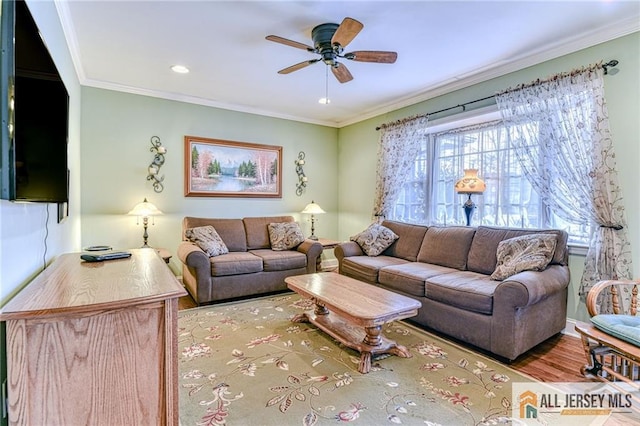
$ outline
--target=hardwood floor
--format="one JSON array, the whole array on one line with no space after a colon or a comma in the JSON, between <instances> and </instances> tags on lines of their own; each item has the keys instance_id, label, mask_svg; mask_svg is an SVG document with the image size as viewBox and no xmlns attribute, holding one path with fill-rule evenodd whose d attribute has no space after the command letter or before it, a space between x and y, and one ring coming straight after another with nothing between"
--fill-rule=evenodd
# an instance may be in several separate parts
<instances>
[{"instance_id":1,"label":"hardwood floor","mask_svg":"<svg viewBox=\"0 0 640 426\"><path fill-rule=\"evenodd\" d=\"M197 306L190 294L187 294L187 295L178 299L178 310L190 309L191 308L197 307Z\"/></svg>"},{"instance_id":2,"label":"hardwood floor","mask_svg":"<svg viewBox=\"0 0 640 426\"><path fill-rule=\"evenodd\" d=\"M580 339L569 335L559 334L549 339L521 356L510 364L511 368L544 382L569 382L590 381L581 375L580 369L586 362ZM178 305L179 310L192 308L197 306L192 297L188 295L179 299Z\"/></svg>"},{"instance_id":3,"label":"hardwood floor","mask_svg":"<svg viewBox=\"0 0 640 426\"><path fill-rule=\"evenodd\" d=\"M580 369L586 362L586 360L581 341L579 338L564 334L559 334L547 340L521 356L509 365L516 370L529 375L539 380L547 382L586 382L591 381L580 374Z\"/></svg>"}]
</instances>

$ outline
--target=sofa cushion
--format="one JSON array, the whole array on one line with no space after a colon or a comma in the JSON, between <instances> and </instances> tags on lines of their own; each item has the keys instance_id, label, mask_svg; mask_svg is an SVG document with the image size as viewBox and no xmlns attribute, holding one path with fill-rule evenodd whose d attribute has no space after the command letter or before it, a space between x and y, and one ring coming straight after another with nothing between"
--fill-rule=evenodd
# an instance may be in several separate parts
<instances>
[{"instance_id":1,"label":"sofa cushion","mask_svg":"<svg viewBox=\"0 0 640 426\"><path fill-rule=\"evenodd\" d=\"M276 251L289 250L294 248L306 240L297 222L281 222L279 223L268 223L268 229L271 249Z\"/></svg>"},{"instance_id":2,"label":"sofa cushion","mask_svg":"<svg viewBox=\"0 0 640 426\"><path fill-rule=\"evenodd\" d=\"M381 268L391 265L398 264L409 263L406 260L388 256L381 255L376 257L364 256L357 256L345 257L342 262L340 272L351 277L370 283L376 283L378 280L378 273Z\"/></svg>"},{"instance_id":3,"label":"sofa cushion","mask_svg":"<svg viewBox=\"0 0 640 426\"><path fill-rule=\"evenodd\" d=\"M294 218L291 216L277 216L275 217L251 217L243 218L242 220L246 234L246 242L248 251L249 250L271 248L268 227L268 223L294 222Z\"/></svg>"},{"instance_id":4,"label":"sofa cushion","mask_svg":"<svg viewBox=\"0 0 640 426\"><path fill-rule=\"evenodd\" d=\"M263 269L265 272L270 271L280 271L301 268L306 268L307 264L307 259L305 254L294 250L278 251L267 249L260 249L256 250L252 250L249 252L262 259Z\"/></svg>"},{"instance_id":5,"label":"sofa cushion","mask_svg":"<svg viewBox=\"0 0 640 426\"><path fill-rule=\"evenodd\" d=\"M397 265L387 266L379 270L378 279L379 283L387 288L415 296L425 297L425 281L429 278L433 276L451 272L457 270L450 268L438 265L416 262L410 262Z\"/></svg>"},{"instance_id":6,"label":"sofa cushion","mask_svg":"<svg viewBox=\"0 0 640 426\"><path fill-rule=\"evenodd\" d=\"M628 315L604 314L600 314L591 318L591 322L598 328L607 333L632 344L640 347L640 317Z\"/></svg>"},{"instance_id":7,"label":"sofa cushion","mask_svg":"<svg viewBox=\"0 0 640 426\"><path fill-rule=\"evenodd\" d=\"M433 226L428 228L418 254L418 261L454 268L460 270L465 270L467 266L467 256L475 233L475 229L470 227L456 226L445 227Z\"/></svg>"},{"instance_id":8,"label":"sofa cushion","mask_svg":"<svg viewBox=\"0 0 640 426\"><path fill-rule=\"evenodd\" d=\"M457 271L455 272L434 276L426 280L426 297L444 304L470 311L491 315L493 310L493 297L496 287L501 283L496 281L491 280L488 275L467 271Z\"/></svg>"},{"instance_id":9,"label":"sofa cushion","mask_svg":"<svg viewBox=\"0 0 640 426\"><path fill-rule=\"evenodd\" d=\"M211 274L213 277L222 276L246 274L260 272L263 270L263 262L261 258L248 252L230 252L230 253L210 258L211 268Z\"/></svg>"},{"instance_id":10,"label":"sofa cushion","mask_svg":"<svg viewBox=\"0 0 640 426\"><path fill-rule=\"evenodd\" d=\"M410 224L399 222L385 220L381 224L388 228L400 237L382 253L385 255L402 258L414 262L416 261L419 249L427 230L426 226Z\"/></svg>"},{"instance_id":11,"label":"sofa cushion","mask_svg":"<svg viewBox=\"0 0 640 426\"><path fill-rule=\"evenodd\" d=\"M247 252L247 244L245 230L243 223L241 219L218 219L189 217L185 217L182 224L183 238L185 229L209 225L213 226L226 245L230 252Z\"/></svg>"},{"instance_id":12,"label":"sofa cushion","mask_svg":"<svg viewBox=\"0 0 640 426\"><path fill-rule=\"evenodd\" d=\"M549 233L557 236L557 240L556 249L551 264L567 265L568 258L567 243L568 235L565 231L548 229L548 230L511 228L501 228L484 226L480 226L476 230L469 254L467 265L467 269L473 271L483 273L488 275L492 274L495 269L497 261L496 257L498 244L503 240L523 235L538 233Z\"/></svg>"},{"instance_id":13,"label":"sofa cushion","mask_svg":"<svg viewBox=\"0 0 640 426\"><path fill-rule=\"evenodd\" d=\"M552 259L555 249L557 240L555 235L551 234L529 234L501 241L498 245L496 256L497 261L496 268L492 274L490 279L497 280L503 280L519 272L528 270L539 271L544 270Z\"/></svg>"},{"instance_id":14,"label":"sofa cushion","mask_svg":"<svg viewBox=\"0 0 640 426\"><path fill-rule=\"evenodd\" d=\"M191 228L185 230L185 237L190 241L195 244L211 257L212 256L216 256L230 252L227 247L213 226L208 225L199 227Z\"/></svg>"},{"instance_id":15,"label":"sofa cushion","mask_svg":"<svg viewBox=\"0 0 640 426\"><path fill-rule=\"evenodd\" d=\"M365 230L351 237L350 240L356 242L368 256L378 256L396 240L398 239L398 235L388 228L377 223L373 223Z\"/></svg>"}]
</instances>

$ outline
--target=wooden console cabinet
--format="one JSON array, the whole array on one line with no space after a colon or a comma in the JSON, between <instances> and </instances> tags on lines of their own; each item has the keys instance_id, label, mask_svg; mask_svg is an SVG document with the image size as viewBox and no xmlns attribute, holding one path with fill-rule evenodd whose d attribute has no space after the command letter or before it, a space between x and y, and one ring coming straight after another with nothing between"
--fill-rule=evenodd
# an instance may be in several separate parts
<instances>
[{"instance_id":1,"label":"wooden console cabinet","mask_svg":"<svg viewBox=\"0 0 640 426\"><path fill-rule=\"evenodd\" d=\"M134 249L130 258L91 263L82 261L79 253L63 254L0 311L0 321L6 321L9 417L10 425L178 425L177 352L177 299L187 293L154 249Z\"/></svg>"}]
</instances>

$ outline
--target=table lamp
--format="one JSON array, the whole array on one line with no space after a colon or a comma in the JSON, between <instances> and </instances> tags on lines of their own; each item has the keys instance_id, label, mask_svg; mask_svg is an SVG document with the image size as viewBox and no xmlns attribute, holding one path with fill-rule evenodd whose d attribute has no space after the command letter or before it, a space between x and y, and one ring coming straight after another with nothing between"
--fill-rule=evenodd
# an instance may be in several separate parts
<instances>
[{"instance_id":1,"label":"table lamp","mask_svg":"<svg viewBox=\"0 0 640 426\"><path fill-rule=\"evenodd\" d=\"M311 214L311 234L308 239L314 240L318 240L318 237L314 235L315 229L315 217L314 215L318 214L322 214L326 213L321 207L313 201L305 206L304 210L300 213L305 214Z\"/></svg>"},{"instance_id":2,"label":"table lamp","mask_svg":"<svg viewBox=\"0 0 640 426\"><path fill-rule=\"evenodd\" d=\"M147 230L148 226L148 219L150 216L161 215L163 214L155 205L147 201L146 197L143 202L136 205L135 204L134 208L127 214L137 216L137 218L142 217L144 230L143 237L143 244L142 248L149 248L148 241L148 234ZM136 222L139 224L139 221Z\"/></svg>"},{"instance_id":3,"label":"table lamp","mask_svg":"<svg viewBox=\"0 0 640 426\"><path fill-rule=\"evenodd\" d=\"M455 183L455 191L459 194L468 194L468 198L463 205L467 221L466 226L470 226L471 218L473 211L476 207L475 203L471 199L471 194L482 194L486 188L484 181L478 177L478 169L464 169L464 176Z\"/></svg>"}]
</instances>

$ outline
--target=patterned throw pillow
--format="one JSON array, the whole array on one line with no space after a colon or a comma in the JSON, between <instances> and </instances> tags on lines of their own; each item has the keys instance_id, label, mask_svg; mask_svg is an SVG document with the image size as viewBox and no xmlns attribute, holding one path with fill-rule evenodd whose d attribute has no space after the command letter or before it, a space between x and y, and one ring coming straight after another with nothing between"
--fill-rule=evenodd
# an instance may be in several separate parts
<instances>
[{"instance_id":1,"label":"patterned throw pillow","mask_svg":"<svg viewBox=\"0 0 640 426\"><path fill-rule=\"evenodd\" d=\"M399 237L391 229L376 223L370 225L367 229L358 234L351 237L350 240L356 242L368 256L377 256L394 243Z\"/></svg>"},{"instance_id":2,"label":"patterned throw pillow","mask_svg":"<svg viewBox=\"0 0 640 426\"><path fill-rule=\"evenodd\" d=\"M207 225L209 226L204 226L192 228L185 230L185 237L190 241L199 247L211 257L229 253L229 251L226 245L213 226Z\"/></svg>"},{"instance_id":3,"label":"patterned throw pillow","mask_svg":"<svg viewBox=\"0 0 640 426\"><path fill-rule=\"evenodd\" d=\"M545 269L552 259L554 254L557 242L557 237L553 234L529 234L501 241L498 245L497 252L497 264L495 269L491 276L491 280L503 280L519 272L528 270L541 271Z\"/></svg>"},{"instance_id":4,"label":"patterned throw pillow","mask_svg":"<svg viewBox=\"0 0 640 426\"><path fill-rule=\"evenodd\" d=\"M272 250L277 251L282 251L292 249L296 247L303 242L304 242L305 238L297 222L281 222L279 223L272 223L268 224L268 231Z\"/></svg>"}]
</instances>

